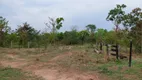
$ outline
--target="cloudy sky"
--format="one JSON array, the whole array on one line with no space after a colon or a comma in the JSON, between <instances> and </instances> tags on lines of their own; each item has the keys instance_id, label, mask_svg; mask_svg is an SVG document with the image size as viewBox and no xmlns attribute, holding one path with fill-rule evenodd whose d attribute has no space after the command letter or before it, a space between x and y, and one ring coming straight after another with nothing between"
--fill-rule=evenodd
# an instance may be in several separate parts
<instances>
[{"instance_id":1,"label":"cloudy sky","mask_svg":"<svg viewBox=\"0 0 142 80\"><path fill-rule=\"evenodd\" d=\"M85 29L85 26L88 24L94 24L98 27L96 28L104 28L110 30L114 27L111 22L106 21L107 13L108 15L109 10L115 7L117 3L118 4L126 4L127 6L127 10L128 12L132 10L134 8L138 7L142 8L142 0L0 0L0 16L2 16L9 20L9 25L10 25L12 29L16 29L18 24L19 25L25 22L28 22L33 27L39 30L44 30L46 26L45 27L44 22L48 22L48 17L52 17L55 18L60 17L64 17L65 20L63 24L64 24L60 31L70 30L72 26L78 26L77 29L80 30Z\"/></svg>"}]
</instances>

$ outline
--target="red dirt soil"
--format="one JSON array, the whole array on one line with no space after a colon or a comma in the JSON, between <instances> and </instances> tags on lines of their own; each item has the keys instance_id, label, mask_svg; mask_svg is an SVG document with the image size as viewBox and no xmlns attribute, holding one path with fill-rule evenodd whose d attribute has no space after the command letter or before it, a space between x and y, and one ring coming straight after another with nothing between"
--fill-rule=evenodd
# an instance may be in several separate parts
<instances>
[{"instance_id":1,"label":"red dirt soil","mask_svg":"<svg viewBox=\"0 0 142 80\"><path fill-rule=\"evenodd\" d=\"M99 74L95 73L97 74L92 73L94 74L79 71L77 70L69 69L57 68L59 67L55 68L51 68L45 67L43 66L48 64L51 65L51 63L55 64L54 61L59 60L57 59L62 58L69 55L71 55L73 54L69 52L69 53L62 55L57 56L53 58L49 61L49 64L48 62L46 63L38 62L34 64L29 64L30 62L25 61L27 60L17 58L16 55L11 56L10 54L10 57L17 59L14 62L6 60L4 60L0 62L2 66L3 65L4 67L11 66L13 68L17 68L22 69L22 70L31 72L36 75L39 76L43 77L46 80L103 80L101 79L100 79Z\"/></svg>"}]
</instances>

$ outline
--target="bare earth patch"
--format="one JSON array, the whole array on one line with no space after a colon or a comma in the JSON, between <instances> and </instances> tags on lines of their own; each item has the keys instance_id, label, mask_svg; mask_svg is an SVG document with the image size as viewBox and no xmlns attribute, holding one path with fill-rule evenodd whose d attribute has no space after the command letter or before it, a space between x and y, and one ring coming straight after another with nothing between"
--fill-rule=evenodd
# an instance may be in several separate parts
<instances>
[{"instance_id":1,"label":"bare earth patch","mask_svg":"<svg viewBox=\"0 0 142 80\"><path fill-rule=\"evenodd\" d=\"M70 53L69 51L68 53L57 56L53 58L48 62L47 63L43 62L38 62L38 61L33 64L29 64L31 63L23 59L18 58L16 55L9 55L7 56L15 59L15 61L11 61L5 60L1 61L1 64L6 67L9 66L11 66L13 68L18 68L23 70L32 72L34 74L42 77L46 80L102 80L100 79L98 74L87 73L71 69L64 69L60 67L52 68L44 67L44 65L54 65L52 64L56 65L57 64L53 62L64 57L72 55L71 51Z\"/></svg>"},{"instance_id":2,"label":"bare earth patch","mask_svg":"<svg viewBox=\"0 0 142 80\"><path fill-rule=\"evenodd\" d=\"M63 70L53 69L42 69L34 71L36 75L41 75L42 73L42 77L48 80L100 80L97 75L96 77L96 74L92 75L94 74L82 73L77 71L71 70L66 70L68 71Z\"/></svg>"}]
</instances>

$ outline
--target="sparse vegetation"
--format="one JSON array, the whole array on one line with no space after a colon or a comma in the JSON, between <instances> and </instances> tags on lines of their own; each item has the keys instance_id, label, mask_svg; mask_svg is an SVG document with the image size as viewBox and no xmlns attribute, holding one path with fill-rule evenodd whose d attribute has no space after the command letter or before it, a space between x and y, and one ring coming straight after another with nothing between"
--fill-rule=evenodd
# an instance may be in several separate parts
<instances>
[{"instance_id":1,"label":"sparse vegetation","mask_svg":"<svg viewBox=\"0 0 142 80\"><path fill-rule=\"evenodd\" d=\"M31 73L23 72L23 71L19 69L9 68L11 67L7 67L3 68L5 67L0 67L0 80L42 80L44 79L34 76L32 76Z\"/></svg>"},{"instance_id":2,"label":"sparse vegetation","mask_svg":"<svg viewBox=\"0 0 142 80\"><path fill-rule=\"evenodd\" d=\"M142 71L142 64L141 66L142 61L140 56L135 54L133 56L132 66L130 69L128 66L128 59L120 60L116 60L114 56L110 56L110 58L109 60L105 60L105 57L106 53L100 54L94 52L92 48L88 48L88 45L84 46L80 45L82 46L59 46L55 48L53 46L44 50L44 48L41 48L41 53L36 53L35 49L21 49L20 53L19 51L18 53L18 49L8 49L9 51L5 50L7 49L0 50L2 54L0 55L4 55L6 56L0 59L5 60L11 62L18 62L16 61L20 58L22 63L24 59L24 63L26 62L27 64L23 66L27 69L26 67L34 65L38 68L39 66L39 69L43 67L51 68L55 68L60 67L67 69L73 69L85 72L89 72L96 73L96 72L102 75L103 76L108 76L106 77L110 80L131 80L135 79L136 80L140 80L142 79L141 74L142 74L141 69ZM11 53L15 57L11 57L11 59L8 59L8 58ZM18 75L22 76L22 73ZM71 47L69 50L68 47ZM9 69L10 68L6 69L9 70ZM27 78L24 79L27 80ZM63 49L60 48L62 47ZM16 70L15 68L14 70ZM15 74L17 74L16 72ZM10 69L11 71L11 68ZM18 77L17 78L18 80Z\"/></svg>"},{"instance_id":3,"label":"sparse vegetation","mask_svg":"<svg viewBox=\"0 0 142 80\"><path fill-rule=\"evenodd\" d=\"M142 53L142 38L142 13L141 8L134 8L131 12L127 13L125 12L124 8L128 8L123 3L122 5L118 5L108 13L107 20L112 21L116 28L113 30L108 31L107 29L97 28L96 24L88 24L84 30L78 31L75 27L71 31L59 32L58 31L63 25L64 18L60 17L55 19L49 17L49 22L44 24L50 29L50 32L42 32L35 29L26 22L21 25L19 25L17 29L13 30L10 29L10 26L8 26L8 21L4 17L0 16L0 80L43 80L36 76L40 76L46 79L52 76L49 73L55 74L59 74L51 77L53 78L53 80L57 79L55 77L61 78L66 76L64 70L65 69L69 70L77 70L85 73L90 76L89 72L93 74L98 73L102 77L98 77L103 80L102 76L110 80L142 80ZM115 57L110 54L112 50L108 50L109 52L107 55L106 48L106 44L111 49L110 45L117 44L119 45L119 56L126 57L123 59L115 59ZM133 43L133 48L132 67L128 67L129 43L131 39ZM88 79L91 80L96 79L88 77L80 78L85 74L79 75L77 72L73 75L78 75L74 80L84 80ZM122 29L118 26L121 25L124 27ZM51 71L48 69L54 69ZM31 72L31 74L26 72Z\"/></svg>"}]
</instances>

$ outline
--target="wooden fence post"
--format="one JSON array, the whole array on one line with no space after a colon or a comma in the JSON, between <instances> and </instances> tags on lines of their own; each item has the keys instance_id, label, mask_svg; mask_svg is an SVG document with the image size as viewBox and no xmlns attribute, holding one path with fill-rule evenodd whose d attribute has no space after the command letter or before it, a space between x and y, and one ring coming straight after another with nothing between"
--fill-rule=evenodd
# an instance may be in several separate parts
<instances>
[{"instance_id":1,"label":"wooden fence post","mask_svg":"<svg viewBox=\"0 0 142 80\"><path fill-rule=\"evenodd\" d=\"M107 43L106 45L106 50L108 57L109 55L109 47Z\"/></svg>"},{"instance_id":2,"label":"wooden fence post","mask_svg":"<svg viewBox=\"0 0 142 80\"><path fill-rule=\"evenodd\" d=\"M110 50L117 53L113 55L115 55L117 60L119 59L119 53L118 48L118 44L114 45L111 46L114 47Z\"/></svg>"},{"instance_id":3,"label":"wooden fence post","mask_svg":"<svg viewBox=\"0 0 142 80\"><path fill-rule=\"evenodd\" d=\"M130 48L129 61L129 67L131 67L132 61L132 39L130 42Z\"/></svg>"}]
</instances>

